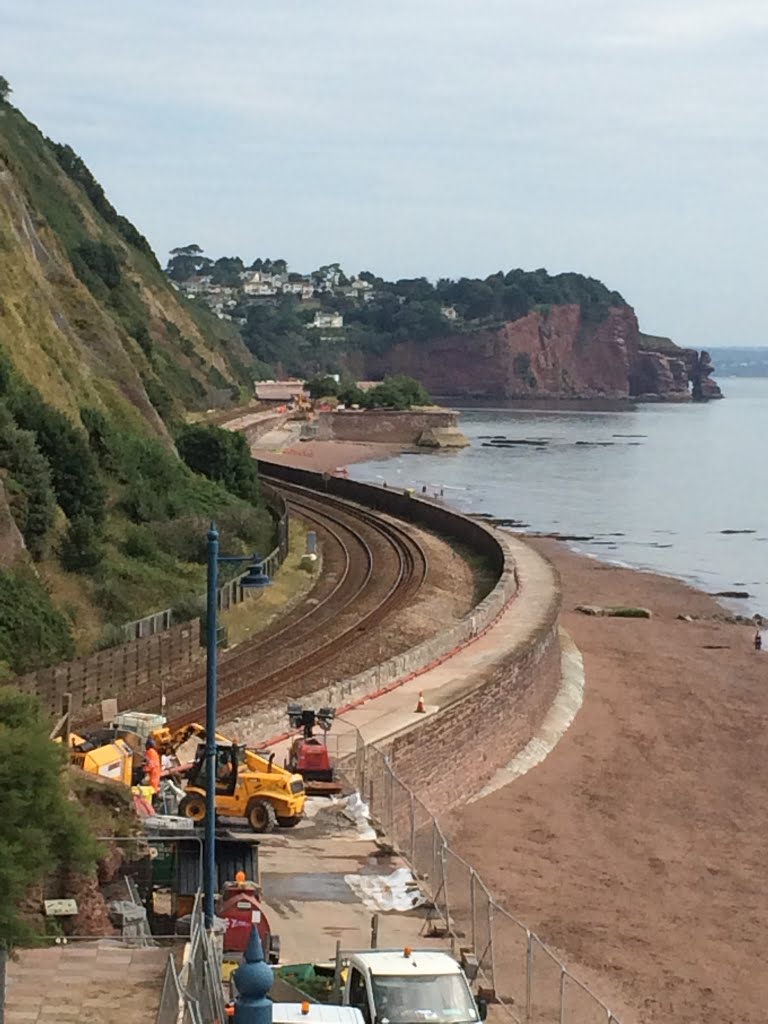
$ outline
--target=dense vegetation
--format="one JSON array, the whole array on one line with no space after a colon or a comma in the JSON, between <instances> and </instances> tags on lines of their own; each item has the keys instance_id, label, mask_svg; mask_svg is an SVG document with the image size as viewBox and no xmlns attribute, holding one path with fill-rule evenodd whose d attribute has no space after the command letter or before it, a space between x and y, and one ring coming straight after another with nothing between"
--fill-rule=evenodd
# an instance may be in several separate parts
<instances>
[{"instance_id":1,"label":"dense vegetation","mask_svg":"<svg viewBox=\"0 0 768 1024\"><path fill-rule=\"evenodd\" d=\"M420 383L412 378L404 375L398 375L387 378L380 384L366 390L360 389L354 381L342 379L338 382L334 377L322 376L313 378L307 382L306 386L311 398L332 398L348 406L356 405L364 409L385 408L403 410L416 406L427 406L432 404L432 399Z\"/></svg>"},{"instance_id":2,"label":"dense vegetation","mask_svg":"<svg viewBox=\"0 0 768 1024\"><path fill-rule=\"evenodd\" d=\"M485 278L439 279L435 284L423 277L388 281L366 270L349 279L338 263L325 265L307 275L289 273L285 260L257 259L247 268L240 257L206 258L198 245L189 245L172 250L166 273L176 282L199 281L210 298L220 295L220 285L228 291L227 315L239 324L244 340L265 375L284 372L296 375L332 372L366 362L364 357L385 355L397 342L425 342L450 332L470 332L522 318L532 311L547 312L552 305L578 304L587 322L600 322L612 307L625 304L623 297L597 280L574 273L550 275L545 269L500 271ZM242 284L252 270L281 281L267 298L246 293ZM314 321L318 312L342 314L344 327L318 329ZM289 286L298 281L307 283L313 298L298 297Z\"/></svg>"},{"instance_id":3,"label":"dense vegetation","mask_svg":"<svg viewBox=\"0 0 768 1024\"><path fill-rule=\"evenodd\" d=\"M233 552L271 548L272 521L261 503L255 469L243 437L215 427L182 427L178 439L183 462L159 440L116 425L99 409L83 407L78 427L42 400L38 392L15 373L6 358L0 361L0 467L12 515L34 560L56 560L65 571L84 575L107 623L117 624L152 610L148 594L164 578L166 600L184 603L191 594L201 592L207 523L212 516L219 518L225 547ZM55 609L39 579L26 566L0 573L0 673L21 672L73 656L73 644L66 615Z\"/></svg>"},{"instance_id":4,"label":"dense vegetation","mask_svg":"<svg viewBox=\"0 0 768 1024\"><path fill-rule=\"evenodd\" d=\"M9 83L0 77L0 435L0 504L6 546L0 548L0 678L68 658L120 637L119 625L170 605L186 606L204 590L205 535L210 517L220 522L225 547L235 553L272 547L272 525L251 466L227 433L210 431L207 443L229 453L226 471L211 473L183 440L187 411L240 401L252 388L252 359L235 327L176 294L140 232L114 208L84 162L70 147L50 141L11 104ZM5 504L28 549L18 555ZM178 436L187 458L180 458L173 441Z\"/></svg>"},{"instance_id":5,"label":"dense vegetation","mask_svg":"<svg viewBox=\"0 0 768 1024\"><path fill-rule=\"evenodd\" d=\"M21 904L31 887L52 872L87 871L94 867L98 854L97 846L89 833L77 802L71 800L67 788L67 778L62 771L66 756L62 747L49 740L50 721L41 715L33 698L10 687L0 688L0 788L3 812L0 816L0 949L10 953L17 945L35 940L35 932L21 914Z\"/></svg>"}]
</instances>

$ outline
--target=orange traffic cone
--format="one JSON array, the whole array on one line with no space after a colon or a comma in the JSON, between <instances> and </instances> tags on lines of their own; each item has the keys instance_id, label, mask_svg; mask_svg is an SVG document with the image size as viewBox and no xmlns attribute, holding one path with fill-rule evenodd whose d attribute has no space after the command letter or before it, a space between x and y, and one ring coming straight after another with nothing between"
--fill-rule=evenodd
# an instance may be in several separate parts
<instances>
[{"instance_id":1,"label":"orange traffic cone","mask_svg":"<svg viewBox=\"0 0 768 1024\"><path fill-rule=\"evenodd\" d=\"M426 709L423 696L423 691L420 691L416 709L416 713L426 713Z\"/></svg>"}]
</instances>

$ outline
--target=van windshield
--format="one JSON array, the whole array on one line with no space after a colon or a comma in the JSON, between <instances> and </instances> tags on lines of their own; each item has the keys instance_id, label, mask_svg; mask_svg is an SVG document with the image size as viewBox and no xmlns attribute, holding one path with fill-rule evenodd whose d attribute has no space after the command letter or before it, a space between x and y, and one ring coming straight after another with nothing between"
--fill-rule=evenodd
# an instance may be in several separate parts
<instances>
[{"instance_id":1,"label":"van windshield","mask_svg":"<svg viewBox=\"0 0 768 1024\"><path fill-rule=\"evenodd\" d=\"M463 976L459 973L444 975L414 975L404 976L372 975L371 981L377 1024L418 1024L422 1022L444 1022L448 1024L459 1024L463 1022L474 1022L479 1019L475 1003Z\"/></svg>"}]
</instances>

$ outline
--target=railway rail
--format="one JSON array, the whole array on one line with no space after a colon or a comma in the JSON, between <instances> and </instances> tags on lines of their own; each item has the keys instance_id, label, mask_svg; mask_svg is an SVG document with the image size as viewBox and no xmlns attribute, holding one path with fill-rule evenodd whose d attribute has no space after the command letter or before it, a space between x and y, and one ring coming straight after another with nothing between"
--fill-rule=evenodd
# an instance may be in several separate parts
<instances>
[{"instance_id":1,"label":"railway rail","mask_svg":"<svg viewBox=\"0 0 768 1024\"><path fill-rule=\"evenodd\" d=\"M319 688L319 672L382 624L394 612L413 601L428 575L428 554L407 527L381 517L363 507L296 485L274 480L270 482L282 492L290 510L315 526L323 537L323 573L308 600L281 618L272 629L220 656L218 676L218 713L224 715L265 700L274 701L281 693L295 698ZM167 690L172 728L204 716L204 675L198 672Z\"/></svg>"}]
</instances>

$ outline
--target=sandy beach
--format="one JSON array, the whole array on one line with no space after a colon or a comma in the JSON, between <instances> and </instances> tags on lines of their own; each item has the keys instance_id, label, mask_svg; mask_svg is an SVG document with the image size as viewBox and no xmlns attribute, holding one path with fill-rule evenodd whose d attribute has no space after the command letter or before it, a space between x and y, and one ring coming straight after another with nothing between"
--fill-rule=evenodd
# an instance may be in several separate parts
<instances>
[{"instance_id":1,"label":"sandy beach","mask_svg":"<svg viewBox=\"0 0 768 1024\"><path fill-rule=\"evenodd\" d=\"M585 701L570 729L547 759L521 779L456 813L447 826L454 846L474 867L499 899L534 930L629 1024L674 1020L679 1024L757 1024L766 1018L768 974L763 967L768 936L768 892L764 884L768 811L768 654L753 651L753 628L721 622L724 610L715 599L673 578L617 567L574 554L555 540L530 539L532 544L555 563L563 579L563 623L583 653L586 673ZM330 473L352 462L381 457L385 445L306 441L279 452L265 450L262 457ZM573 610L579 604L640 605L653 611L651 620L588 617ZM494 841L489 843L488 823L493 821Z\"/></svg>"},{"instance_id":2,"label":"sandy beach","mask_svg":"<svg viewBox=\"0 0 768 1024\"><path fill-rule=\"evenodd\" d=\"M555 541L534 541L536 548L552 559L561 574L564 592L564 623L583 653L586 673L585 702L570 729L547 759L524 777L456 814L450 829L456 846L501 900L545 940L620 1014L623 1023L672 1021L688 1024L765 1021L768 1004L768 973L764 968L768 929L768 891L765 886L768 797L768 654L753 651L753 628L705 619L692 622L678 620L680 614L711 616L724 611L715 600L673 579L611 566L573 554ZM653 611L652 620L592 618L572 610L578 603L645 606ZM489 821L493 821L494 843L487 842Z\"/></svg>"}]
</instances>

